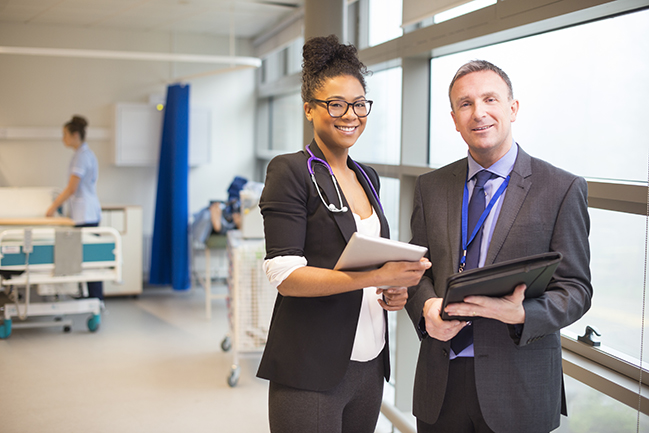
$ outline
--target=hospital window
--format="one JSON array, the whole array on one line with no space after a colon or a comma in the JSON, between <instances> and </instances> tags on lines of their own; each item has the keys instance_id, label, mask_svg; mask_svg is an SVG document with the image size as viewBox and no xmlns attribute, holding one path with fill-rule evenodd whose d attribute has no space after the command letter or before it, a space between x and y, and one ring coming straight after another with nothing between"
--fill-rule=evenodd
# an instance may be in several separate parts
<instances>
[{"instance_id":1,"label":"hospital window","mask_svg":"<svg viewBox=\"0 0 649 433\"><path fill-rule=\"evenodd\" d=\"M502 68L512 79L514 95L521 103L513 129L514 138L526 152L576 174L586 177L590 183L605 182L624 190L634 185L646 186L649 154L644 131L644 102L649 92L649 57L649 10L644 10L476 49L433 58L431 64L430 165L437 168L467 155L467 147L453 124L448 96L448 85L459 66L473 59L487 60ZM562 331L568 336L582 335L586 325L595 326L601 334L601 350L638 366L649 354L647 348L641 353L643 332L648 332L643 305L646 280L647 217L619 210L606 210L590 207L591 224L591 268L594 293L591 310L579 321ZM568 406L587 400L592 404L587 408L576 408L557 432L610 432L610 422L592 422L604 416L618 426L629 425L635 431L637 412L573 380L567 380ZM638 418L642 430L649 429L649 418L643 415Z\"/></svg>"},{"instance_id":2,"label":"hospital window","mask_svg":"<svg viewBox=\"0 0 649 433\"><path fill-rule=\"evenodd\" d=\"M270 137L271 135L270 149L289 152L297 151L302 148L303 136L303 123L304 111L301 96L299 92L286 95L271 97L269 110L270 114Z\"/></svg>"},{"instance_id":3,"label":"hospital window","mask_svg":"<svg viewBox=\"0 0 649 433\"><path fill-rule=\"evenodd\" d=\"M487 7L496 4L498 0L471 0L464 2L455 2L450 5L460 3L462 3L457 6L442 11L432 16L424 16L416 22L411 22L403 27L404 33L409 33L419 29L443 22ZM419 1L417 0L403 0L407 3Z\"/></svg>"},{"instance_id":4,"label":"hospital window","mask_svg":"<svg viewBox=\"0 0 649 433\"><path fill-rule=\"evenodd\" d=\"M502 68L511 78L515 97L520 101L520 110L513 126L514 138L527 152L574 173L587 177L634 181L646 180L647 146L644 136L645 100L649 92L649 56L649 9L634 13L433 59L431 63L431 98L430 165L436 168L466 155L466 145L456 131L451 118L448 96L448 84L459 66L472 59L485 59Z\"/></svg>"},{"instance_id":5,"label":"hospital window","mask_svg":"<svg viewBox=\"0 0 649 433\"><path fill-rule=\"evenodd\" d=\"M379 193L381 202L390 230L390 239L399 240L399 213L400 191L400 183L399 179L380 176L380 189ZM396 313L390 312L388 315L388 324L390 344L390 361L392 366L396 365L397 336L396 329L397 324ZM384 390L384 399L394 405L394 392L395 377L393 374L390 383Z\"/></svg>"},{"instance_id":6,"label":"hospital window","mask_svg":"<svg viewBox=\"0 0 649 433\"><path fill-rule=\"evenodd\" d=\"M399 37L404 33L401 28L402 14L402 0L369 0L369 46L374 46Z\"/></svg>"},{"instance_id":7,"label":"hospital window","mask_svg":"<svg viewBox=\"0 0 649 433\"><path fill-rule=\"evenodd\" d=\"M561 426L551 433L581 433L585 432L592 433L635 432L639 421L639 432L649 431L649 417L641 414L639 420L635 409L631 408L604 394L596 392L586 385L564 374L568 414L568 417L561 417Z\"/></svg>"},{"instance_id":8,"label":"hospital window","mask_svg":"<svg viewBox=\"0 0 649 433\"><path fill-rule=\"evenodd\" d=\"M300 94L300 83L299 76L301 69L301 62L303 38L299 37L281 48L266 55L262 61L262 66L258 74L258 89L260 96L257 100L256 115L256 127L258 156L265 160L277 154L296 151L302 148L304 115L303 106Z\"/></svg>"},{"instance_id":9,"label":"hospital window","mask_svg":"<svg viewBox=\"0 0 649 433\"><path fill-rule=\"evenodd\" d=\"M401 123L402 93L402 70L400 66L376 72L366 78L367 90L366 98L373 101L371 112L367 119L365 130L349 153L353 158L363 162L372 163L393 164L397 166L400 162Z\"/></svg>"},{"instance_id":10,"label":"hospital window","mask_svg":"<svg viewBox=\"0 0 649 433\"><path fill-rule=\"evenodd\" d=\"M381 187L379 193L384 212L390 228L390 238L397 240L399 239L399 222L398 218L400 194L400 184L399 179L386 177L380 177Z\"/></svg>"}]
</instances>

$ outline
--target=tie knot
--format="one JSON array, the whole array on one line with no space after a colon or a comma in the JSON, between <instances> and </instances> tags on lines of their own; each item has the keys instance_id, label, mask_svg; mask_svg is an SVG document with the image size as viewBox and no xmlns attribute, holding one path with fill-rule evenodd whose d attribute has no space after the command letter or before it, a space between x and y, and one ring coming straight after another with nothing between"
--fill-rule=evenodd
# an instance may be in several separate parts
<instances>
[{"instance_id":1,"label":"tie knot","mask_svg":"<svg viewBox=\"0 0 649 433\"><path fill-rule=\"evenodd\" d=\"M492 177L492 173L486 170L481 170L475 175L476 181L475 188L483 188L486 182Z\"/></svg>"}]
</instances>

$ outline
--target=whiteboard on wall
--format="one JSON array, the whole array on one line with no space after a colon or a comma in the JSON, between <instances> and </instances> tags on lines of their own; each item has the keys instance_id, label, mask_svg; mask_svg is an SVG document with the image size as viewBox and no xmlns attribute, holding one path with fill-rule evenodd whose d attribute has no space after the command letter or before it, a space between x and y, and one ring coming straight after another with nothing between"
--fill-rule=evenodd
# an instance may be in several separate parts
<instances>
[{"instance_id":1,"label":"whiteboard on wall","mask_svg":"<svg viewBox=\"0 0 649 433\"><path fill-rule=\"evenodd\" d=\"M114 134L114 163L118 166L129 166L134 167L157 166L163 126L164 111L159 111L155 105L140 103L118 103L115 107ZM189 113L189 166L201 165L210 162L211 110L207 108L190 106Z\"/></svg>"}]
</instances>

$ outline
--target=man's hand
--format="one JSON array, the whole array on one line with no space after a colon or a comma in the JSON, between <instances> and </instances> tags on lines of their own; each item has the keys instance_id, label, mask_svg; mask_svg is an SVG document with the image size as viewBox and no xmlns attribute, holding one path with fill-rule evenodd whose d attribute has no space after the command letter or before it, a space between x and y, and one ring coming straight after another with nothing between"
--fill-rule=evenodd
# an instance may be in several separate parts
<instances>
[{"instance_id":1,"label":"man's hand","mask_svg":"<svg viewBox=\"0 0 649 433\"><path fill-rule=\"evenodd\" d=\"M448 304L446 308L446 313L451 316L474 316L495 319L507 324L523 324L525 321L525 310L523 306L524 296L526 288L526 284L521 284L515 288L514 292L510 295L498 298L483 296L469 296L464 298L464 302Z\"/></svg>"},{"instance_id":2,"label":"man's hand","mask_svg":"<svg viewBox=\"0 0 649 433\"><path fill-rule=\"evenodd\" d=\"M431 337L441 341L447 341L454 337L466 324L468 322L456 320L442 320L440 315L443 298L430 298L424 303L423 314L425 321L427 334Z\"/></svg>"}]
</instances>

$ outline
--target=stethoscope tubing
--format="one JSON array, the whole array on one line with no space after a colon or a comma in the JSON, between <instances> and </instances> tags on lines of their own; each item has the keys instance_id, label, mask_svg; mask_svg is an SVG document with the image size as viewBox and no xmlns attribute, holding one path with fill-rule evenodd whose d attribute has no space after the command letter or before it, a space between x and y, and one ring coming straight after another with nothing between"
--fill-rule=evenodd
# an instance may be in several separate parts
<instances>
[{"instance_id":1,"label":"stethoscope tubing","mask_svg":"<svg viewBox=\"0 0 649 433\"><path fill-rule=\"evenodd\" d=\"M330 165L323 159L315 156L311 150L309 144L306 149L310 156L307 161L307 165L308 171L318 194L325 207L330 211L336 213L349 211L347 207L343 205L342 197L337 182ZM337 207L332 203L327 204L323 197L315 177L315 173L313 169L313 163L319 163L325 166L331 176L334 187L336 191L340 207ZM352 160L355 165L363 175L368 183L380 207L382 212L384 212L382 205L377 192L374 187L367 174L357 162Z\"/></svg>"}]
</instances>

